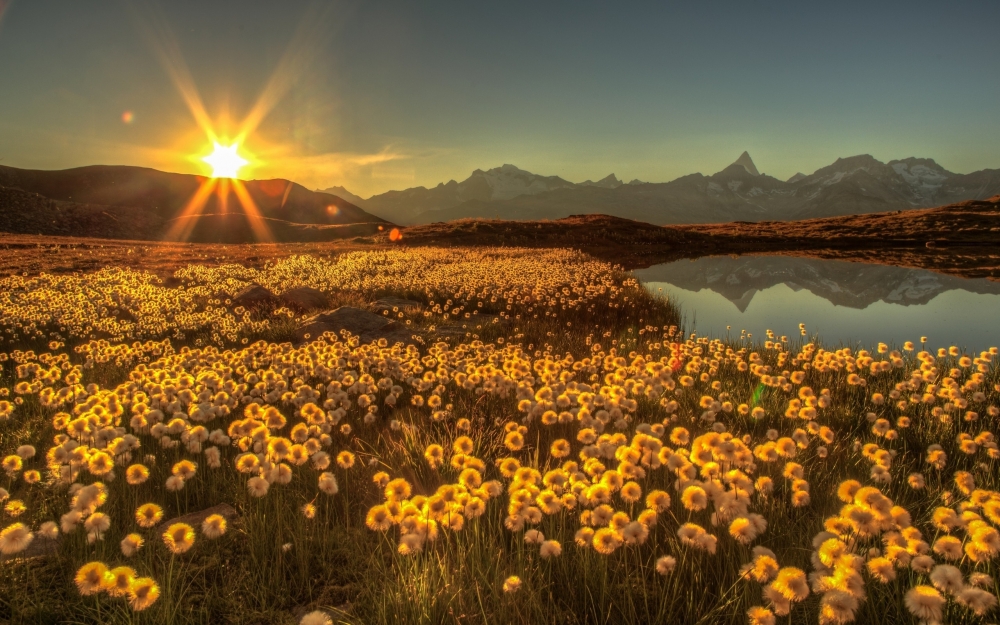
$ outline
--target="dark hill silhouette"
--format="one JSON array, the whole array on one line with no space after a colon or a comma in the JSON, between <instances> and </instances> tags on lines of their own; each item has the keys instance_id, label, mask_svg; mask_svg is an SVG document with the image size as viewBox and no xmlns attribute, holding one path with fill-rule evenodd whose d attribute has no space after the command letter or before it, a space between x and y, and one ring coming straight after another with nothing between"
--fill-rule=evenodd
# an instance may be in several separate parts
<instances>
[{"instance_id":1,"label":"dark hill silhouette","mask_svg":"<svg viewBox=\"0 0 1000 625\"><path fill-rule=\"evenodd\" d=\"M94 166L55 171L27 170L0 166L0 230L16 233L66 235L157 240L164 238L206 179L199 176L163 172L146 168L122 166ZM275 241L314 241L373 233L387 222L334 195L311 191L286 179L242 181ZM253 241L254 237L237 196L230 190L223 202L214 191L208 198L189 236L201 242L230 242ZM219 185L232 184L227 181L218 181Z\"/></svg>"}]
</instances>

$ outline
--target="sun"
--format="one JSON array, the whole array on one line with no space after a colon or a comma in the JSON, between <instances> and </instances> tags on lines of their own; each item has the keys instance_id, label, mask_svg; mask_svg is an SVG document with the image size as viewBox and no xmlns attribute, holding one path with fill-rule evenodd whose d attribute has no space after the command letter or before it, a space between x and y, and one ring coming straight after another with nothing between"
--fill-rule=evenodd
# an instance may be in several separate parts
<instances>
[{"instance_id":1,"label":"sun","mask_svg":"<svg viewBox=\"0 0 1000 625\"><path fill-rule=\"evenodd\" d=\"M236 178L239 170L250 162L238 154L239 143L234 143L228 147L219 144L218 142L213 142L214 146L213 152L209 155L201 159L213 168L212 175L213 178Z\"/></svg>"}]
</instances>

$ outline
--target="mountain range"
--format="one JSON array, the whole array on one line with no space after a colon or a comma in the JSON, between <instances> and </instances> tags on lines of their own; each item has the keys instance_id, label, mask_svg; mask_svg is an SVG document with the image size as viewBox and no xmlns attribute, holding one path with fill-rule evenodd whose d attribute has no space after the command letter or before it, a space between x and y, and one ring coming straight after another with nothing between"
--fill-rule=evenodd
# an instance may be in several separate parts
<instances>
[{"instance_id":1,"label":"mountain range","mask_svg":"<svg viewBox=\"0 0 1000 625\"><path fill-rule=\"evenodd\" d=\"M369 212L394 223L412 225L472 218L492 218L516 220L558 219L575 214L599 213L657 224L715 223L738 221L792 220L932 207L972 199L985 199L1000 193L1000 169L987 169L960 175L946 170L931 159L909 158L882 163L868 154L843 158L809 175L798 173L784 181L759 172L748 152L744 152L734 163L713 175L691 174L666 183L651 183L634 180L626 184L613 174L596 182L573 183L557 176L540 176L508 164L488 170L477 169L463 182L450 181L431 188L417 187L399 191L391 191L363 199L338 186L324 191L346 199Z\"/></svg>"},{"instance_id":2,"label":"mountain range","mask_svg":"<svg viewBox=\"0 0 1000 625\"><path fill-rule=\"evenodd\" d=\"M919 269L829 260L782 256L712 256L663 264L633 271L637 278L646 283L663 282L688 291L712 290L730 301L744 313L757 293L779 284L784 284L796 291L804 289L839 306L862 309L879 301L907 306L926 304L942 292L957 289L978 293L1000 294L1000 283L987 280L969 280Z\"/></svg>"},{"instance_id":3,"label":"mountain range","mask_svg":"<svg viewBox=\"0 0 1000 625\"><path fill-rule=\"evenodd\" d=\"M152 240L162 240L180 232L187 241L239 243L259 240L262 227L272 241L320 241L373 233L386 222L338 196L312 191L290 181L281 179L242 181L241 186L256 207L260 220L250 219L242 208L240 200L232 188L226 193L213 192L207 196L201 210L185 216L185 208L207 181L204 177L163 172L146 168L123 166L93 166L57 171L29 170L0 166L0 231L23 234L67 235Z\"/></svg>"}]
</instances>

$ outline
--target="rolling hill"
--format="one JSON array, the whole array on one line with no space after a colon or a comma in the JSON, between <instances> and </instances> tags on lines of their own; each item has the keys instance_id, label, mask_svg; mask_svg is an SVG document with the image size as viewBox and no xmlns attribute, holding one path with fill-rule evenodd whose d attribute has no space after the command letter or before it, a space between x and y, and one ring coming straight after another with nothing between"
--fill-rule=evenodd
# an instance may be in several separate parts
<instances>
[{"instance_id":1,"label":"rolling hill","mask_svg":"<svg viewBox=\"0 0 1000 625\"><path fill-rule=\"evenodd\" d=\"M162 240L172 233L183 232L186 240L231 243L251 241L259 238L234 192L210 194L197 218L183 216L184 210L206 179L198 176L162 172L146 168L119 166L94 166L55 171L27 170L0 166L0 231L25 234L65 235L152 240ZM272 241L315 241L370 234L389 223L336 196L312 191L290 181L278 179L242 182L257 208ZM178 225L178 219L192 222Z\"/></svg>"}]
</instances>

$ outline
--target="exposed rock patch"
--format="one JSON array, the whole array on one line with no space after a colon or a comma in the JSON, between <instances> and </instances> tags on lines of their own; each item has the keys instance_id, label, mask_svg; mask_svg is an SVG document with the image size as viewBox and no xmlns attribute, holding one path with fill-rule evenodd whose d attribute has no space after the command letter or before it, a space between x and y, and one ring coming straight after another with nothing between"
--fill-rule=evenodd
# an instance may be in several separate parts
<instances>
[{"instance_id":1,"label":"exposed rock patch","mask_svg":"<svg viewBox=\"0 0 1000 625\"><path fill-rule=\"evenodd\" d=\"M306 319L296 330L295 334L299 343L316 339L326 332L331 332L338 335L344 330L358 337L361 342L365 343L384 338L391 344L396 342L413 343L412 332L407 329L405 325L392 321L383 316L356 307L344 306L335 310L323 312Z\"/></svg>"},{"instance_id":2,"label":"exposed rock patch","mask_svg":"<svg viewBox=\"0 0 1000 625\"><path fill-rule=\"evenodd\" d=\"M279 300L275 294L264 286L257 284L251 284L243 289L232 298L232 307L242 306L245 308L273 308Z\"/></svg>"},{"instance_id":3,"label":"exposed rock patch","mask_svg":"<svg viewBox=\"0 0 1000 625\"><path fill-rule=\"evenodd\" d=\"M290 289L281 294L279 298L284 305L302 312L312 310L324 308L329 304L329 295L315 288L302 286Z\"/></svg>"}]
</instances>

